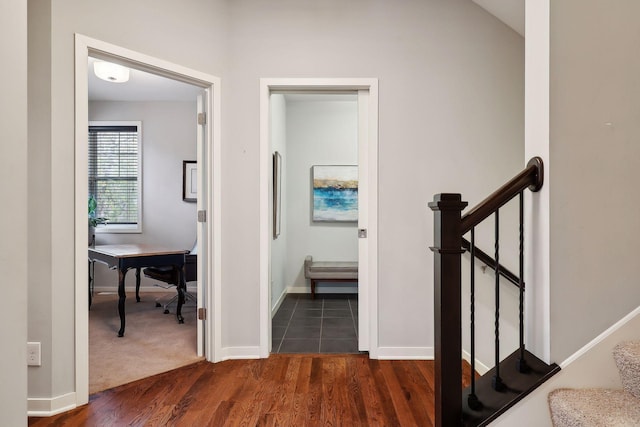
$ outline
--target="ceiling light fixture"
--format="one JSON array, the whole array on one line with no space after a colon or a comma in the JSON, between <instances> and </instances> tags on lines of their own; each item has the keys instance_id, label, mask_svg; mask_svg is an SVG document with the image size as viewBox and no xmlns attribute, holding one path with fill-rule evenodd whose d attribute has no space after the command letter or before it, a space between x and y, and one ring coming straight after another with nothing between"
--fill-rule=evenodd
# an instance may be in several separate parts
<instances>
[{"instance_id":1,"label":"ceiling light fixture","mask_svg":"<svg viewBox=\"0 0 640 427\"><path fill-rule=\"evenodd\" d=\"M120 65L108 62L100 61L96 61L94 64L94 72L97 77L103 80L111 82L120 83L127 82L129 79L129 69Z\"/></svg>"}]
</instances>

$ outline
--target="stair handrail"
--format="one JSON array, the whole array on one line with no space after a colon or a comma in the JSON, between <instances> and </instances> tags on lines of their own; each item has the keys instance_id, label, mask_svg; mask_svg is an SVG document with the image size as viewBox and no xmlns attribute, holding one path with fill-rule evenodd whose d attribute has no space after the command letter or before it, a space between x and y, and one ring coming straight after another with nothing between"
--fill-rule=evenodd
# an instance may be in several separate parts
<instances>
[{"instance_id":1,"label":"stair handrail","mask_svg":"<svg viewBox=\"0 0 640 427\"><path fill-rule=\"evenodd\" d=\"M533 192L537 192L542 188L544 181L544 175L543 162L541 158L536 156L529 160L526 168L474 207L461 218L461 234L462 236L489 216L524 190L528 188Z\"/></svg>"},{"instance_id":2,"label":"stair handrail","mask_svg":"<svg viewBox=\"0 0 640 427\"><path fill-rule=\"evenodd\" d=\"M520 199L520 275L519 279L520 295L520 349L524 353L522 313L524 284L522 278L522 221L523 191L528 188L534 192L539 191L543 184L543 163L541 157L534 157L527 164L526 168L498 189L463 216L461 212L469 203L463 201L460 194L444 193L435 195L429 206L434 213L434 246L430 248L434 253L434 371L435 423L435 427L462 425L462 400L460 382L462 371L459 357L462 353L461 340L461 256L465 251L463 247L463 235L471 230L471 240L470 244L472 261L477 256L473 234L474 227L494 213L496 218L496 258L492 259L496 275L496 293L501 273L498 257L498 209L518 195ZM496 363L496 390L502 386ZM496 319L496 342L498 325ZM496 358L499 351L496 343ZM472 390L474 375L472 371ZM472 361L474 359L472 343ZM522 366L527 366L524 360Z\"/></svg>"},{"instance_id":3,"label":"stair handrail","mask_svg":"<svg viewBox=\"0 0 640 427\"><path fill-rule=\"evenodd\" d=\"M464 238L462 238L462 246L466 251L470 253L474 253L475 257L483 263L492 270L497 270L501 276L514 285L514 286L519 287L520 285L519 279L517 275L510 271L510 270L500 263L496 266L496 261L489 255L474 245L474 251L471 250L471 242ZM524 286L524 283L521 284Z\"/></svg>"}]
</instances>

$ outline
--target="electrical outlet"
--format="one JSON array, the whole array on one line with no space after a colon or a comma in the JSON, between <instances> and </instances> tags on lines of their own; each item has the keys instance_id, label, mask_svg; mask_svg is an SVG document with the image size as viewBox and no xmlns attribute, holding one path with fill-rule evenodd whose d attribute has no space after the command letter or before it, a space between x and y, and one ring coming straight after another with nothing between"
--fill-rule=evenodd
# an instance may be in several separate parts
<instances>
[{"instance_id":1,"label":"electrical outlet","mask_svg":"<svg viewBox=\"0 0 640 427\"><path fill-rule=\"evenodd\" d=\"M27 358L28 366L41 366L41 342L27 342Z\"/></svg>"}]
</instances>

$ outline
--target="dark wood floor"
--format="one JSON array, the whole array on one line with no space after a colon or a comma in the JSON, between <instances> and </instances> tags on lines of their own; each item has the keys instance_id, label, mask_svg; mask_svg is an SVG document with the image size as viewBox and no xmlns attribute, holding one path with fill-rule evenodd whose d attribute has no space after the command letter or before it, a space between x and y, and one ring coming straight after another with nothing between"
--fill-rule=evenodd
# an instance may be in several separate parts
<instances>
[{"instance_id":1,"label":"dark wood floor","mask_svg":"<svg viewBox=\"0 0 640 427\"><path fill-rule=\"evenodd\" d=\"M367 355L291 355L277 354L266 359L254 360L231 360L215 364L202 362L115 388L91 396L89 404L63 414L47 418L29 418L29 426L192 426L430 426L434 424L433 361L394 361L370 360ZM464 363L464 378L468 378L468 364Z\"/></svg>"}]
</instances>

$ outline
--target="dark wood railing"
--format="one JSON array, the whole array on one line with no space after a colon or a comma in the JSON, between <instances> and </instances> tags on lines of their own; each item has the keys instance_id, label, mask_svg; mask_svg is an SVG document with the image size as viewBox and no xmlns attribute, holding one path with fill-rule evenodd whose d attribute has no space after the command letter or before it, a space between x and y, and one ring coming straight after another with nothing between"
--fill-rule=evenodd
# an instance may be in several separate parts
<instances>
[{"instance_id":1,"label":"dark wood railing","mask_svg":"<svg viewBox=\"0 0 640 427\"><path fill-rule=\"evenodd\" d=\"M500 275L514 285L518 287L520 286L519 277L513 273L507 268L503 264L496 265L496 261L489 255L485 252L480 249L474 244L473 250L472 250L470 241L462 237L462 248L467 252L468 252L488 267L495 271L497 267Z\"/></svg>"},{"instance_id":2,"label":"dark wood railing","mask_svg":"<svg viewBox=\"0 0 640 427\"><path fill-rule=\"evenodd\" d=\"M531 159L525 169L463 216L461 211L468 205L462 199L460 194L437 194L429 205L434 212L434 251L435 357L435 404L436 426L471 426L486 425L560 369L555 365L547 365L524 348L524 231L523 222L524 200L523 193L527 188L535 192L541 190L543 183L543 163L539 156ZM477 258L495 271L494 368L478 379L472 374L470 387L461 391L460 381L462 376L461 359L462 350L461 333L462 328L461 313L461 256L467 249L470 253L470 355L471 371L475 372L475 260ZM519 287L519 348L504 360L500 360L500 277L505 278ZM519 276L509 272L500 262L499 209L517 196L519 197ZM475 246L475 227L491 215L495 216L495 254L493 258ZM470 233L470 242L463 238L466 233Z\"/></svg>"}]
</instances>

